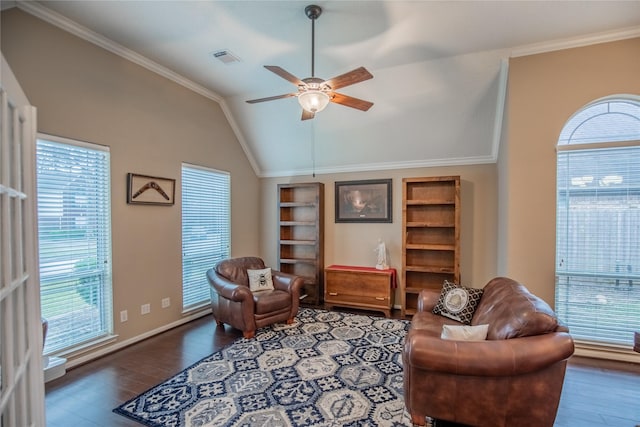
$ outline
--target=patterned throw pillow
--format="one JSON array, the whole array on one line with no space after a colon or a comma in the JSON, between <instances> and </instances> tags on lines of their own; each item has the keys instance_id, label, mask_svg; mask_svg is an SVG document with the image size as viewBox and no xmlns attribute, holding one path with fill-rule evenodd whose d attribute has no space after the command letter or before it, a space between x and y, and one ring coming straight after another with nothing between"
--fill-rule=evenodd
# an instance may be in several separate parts
<instances>
[{"instance_id":1,"label":"patterned throw pillow","mask_svg":"<svg viewBox=\"0 0 640 427\"><path fill-rule=\"evenodd\" d=\"M264 269L256 270L252 270L248 269L247 273L249 280L249 285L252 292L268 290L272 290L274 289L271 272L271 268L266 268Z\"/></svg>"},{"instance_id":2,"label":"patterned throw pillow","mask_svg":"<svg viewBox=\"0 0 640 427\"><path fill-rule=\"evenodd\" d=\"M483 289L470 288L464 287L448 281L445 281L438 301L432 311L435 315L436 313L468 325L472 322L473 315L483 293Z\"/></svg>"}]
</instances>

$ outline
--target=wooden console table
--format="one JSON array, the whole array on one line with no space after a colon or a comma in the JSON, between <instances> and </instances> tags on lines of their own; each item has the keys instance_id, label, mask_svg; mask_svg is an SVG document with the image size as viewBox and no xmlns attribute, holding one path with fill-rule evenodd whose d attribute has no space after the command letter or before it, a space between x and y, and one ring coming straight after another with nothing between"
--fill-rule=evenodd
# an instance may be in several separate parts
<instances>
[{"instance_id":1,"label":"wooden console table","mask_svg":"<svg viewBox=\"0 0 640 427\"><path fill-rule=\"evenodd\" d=\"M332 265L325 268L324 278L325 282L324 302L330 307L337 306L366 309L383 312L389 318L394 301L397 274L395 269L378 270L371 267Z\"/></svg>"}]
</instances>

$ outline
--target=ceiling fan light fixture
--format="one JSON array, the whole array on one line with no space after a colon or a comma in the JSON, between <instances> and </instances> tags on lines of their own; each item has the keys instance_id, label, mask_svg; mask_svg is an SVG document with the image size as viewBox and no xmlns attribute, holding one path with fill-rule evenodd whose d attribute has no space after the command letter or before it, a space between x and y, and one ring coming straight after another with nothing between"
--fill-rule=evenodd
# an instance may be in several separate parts
<instances>
[{"instance_id":1,"label":"ceiling fan light fixture","mask_svg":"<svg viewBox=\"0 0 640 427\"><path fill-rule=\"evenodd\" d=\"M330 101L330 97L327 93L320 90L311 89L298 94L298 101L303 109L309 112L316 113L322 111L328 105Z\"/></svg>"},{"instance_id":2,"label":"ceiling fan light fixture","mask_svg":"<svg viewBox=\"0 0 640 427\"><path fill-rule=\"evenodd\" d=\"M322 14L322 9L316 5L310 5L305 8L305 13L312 23L311 40L311 77L301 79L278 66L270 65L264 65L265 68L298 87L298 92L250 100L245 101L250 104L292 97L297 97L299 103L303 110L301 120L313 119L317 113L325 109L330 102L367 112L374 103L338 93L335 90L373 78L371 74L363 66L327 80L316 77L314 73L315 55L315 21Z\"/></svg>"}]
</instances>

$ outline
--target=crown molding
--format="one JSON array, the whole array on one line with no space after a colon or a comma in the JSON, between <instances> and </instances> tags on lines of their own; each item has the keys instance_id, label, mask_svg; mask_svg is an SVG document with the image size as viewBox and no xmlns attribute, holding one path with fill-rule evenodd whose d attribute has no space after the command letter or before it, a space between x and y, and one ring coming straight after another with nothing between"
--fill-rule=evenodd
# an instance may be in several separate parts
<instances>
[{"instance_id":1,"label":"crown molding","mask_svg":"<svg viewBox=\"0 0 640 427\"><path fill-rule=\"evenodd\" d=\"M512 49L510 57L513 58L532 55L549 52L603 43L633 38L640 37L640 27L636 26L605 32L547 42L533 44L516 47Z\"/></svg>"},{"instance_id":2,"label":"crown molding","mask_svg":"<svg viewBox=\"0 0 640 427\"><path fill-rule=\"evenodd\" d=\"M248 145L235 118L231 112L228 106L226 101L222 100L219 103L224 114L229 124L249 162L256 176L260 176L261 170L258 163Z\"/></svg>"},{"instance_id":3,"label":"crown molding","mask_svg":"<svg viewBox=\"0 0 640 427\"><path fill-rule=\"evenodd\" d=\"M501 58L497 97L496 102L496 109L494 121L492 148L490 157L497 160L502 136L502 130L504 118L504 111L507 98L508 73L509 65L508 58Z\"/></svg>"},{"instance_id":4,"label":"crown molding","mask_svg":"<svg viewBox=\"0 0 640 427\"><path fill-rule=\"evenodd\" d=\"M437 159L413 161L372 163L366 164L353 164L336 167L296 169L297 170L264 172L257 177L261 178L274 178L298 176L309 175L315 176L315 175L347 173L387 170L425 168L437 167L464 166L496 163L498 158L493 155L483 156L457 158Z\"/></svg>"}]
</instances>

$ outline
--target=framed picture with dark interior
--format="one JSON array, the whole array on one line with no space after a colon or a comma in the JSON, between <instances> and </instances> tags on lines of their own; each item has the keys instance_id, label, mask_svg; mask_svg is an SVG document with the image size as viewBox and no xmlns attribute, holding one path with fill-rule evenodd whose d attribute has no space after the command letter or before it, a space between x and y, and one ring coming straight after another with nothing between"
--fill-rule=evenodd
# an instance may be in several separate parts
<instances>
[{"instance_id":1,"label":"framed picture with dark interior","mask_svg":"<svg viewBox=\"0 0 640 427\"><path fill-rule=\"evenodd\" d=\"M392 179L379 179L377 180L343 181L335 182L335 222L338 223L392 223Z\"/></svg>"}]
</instances>

